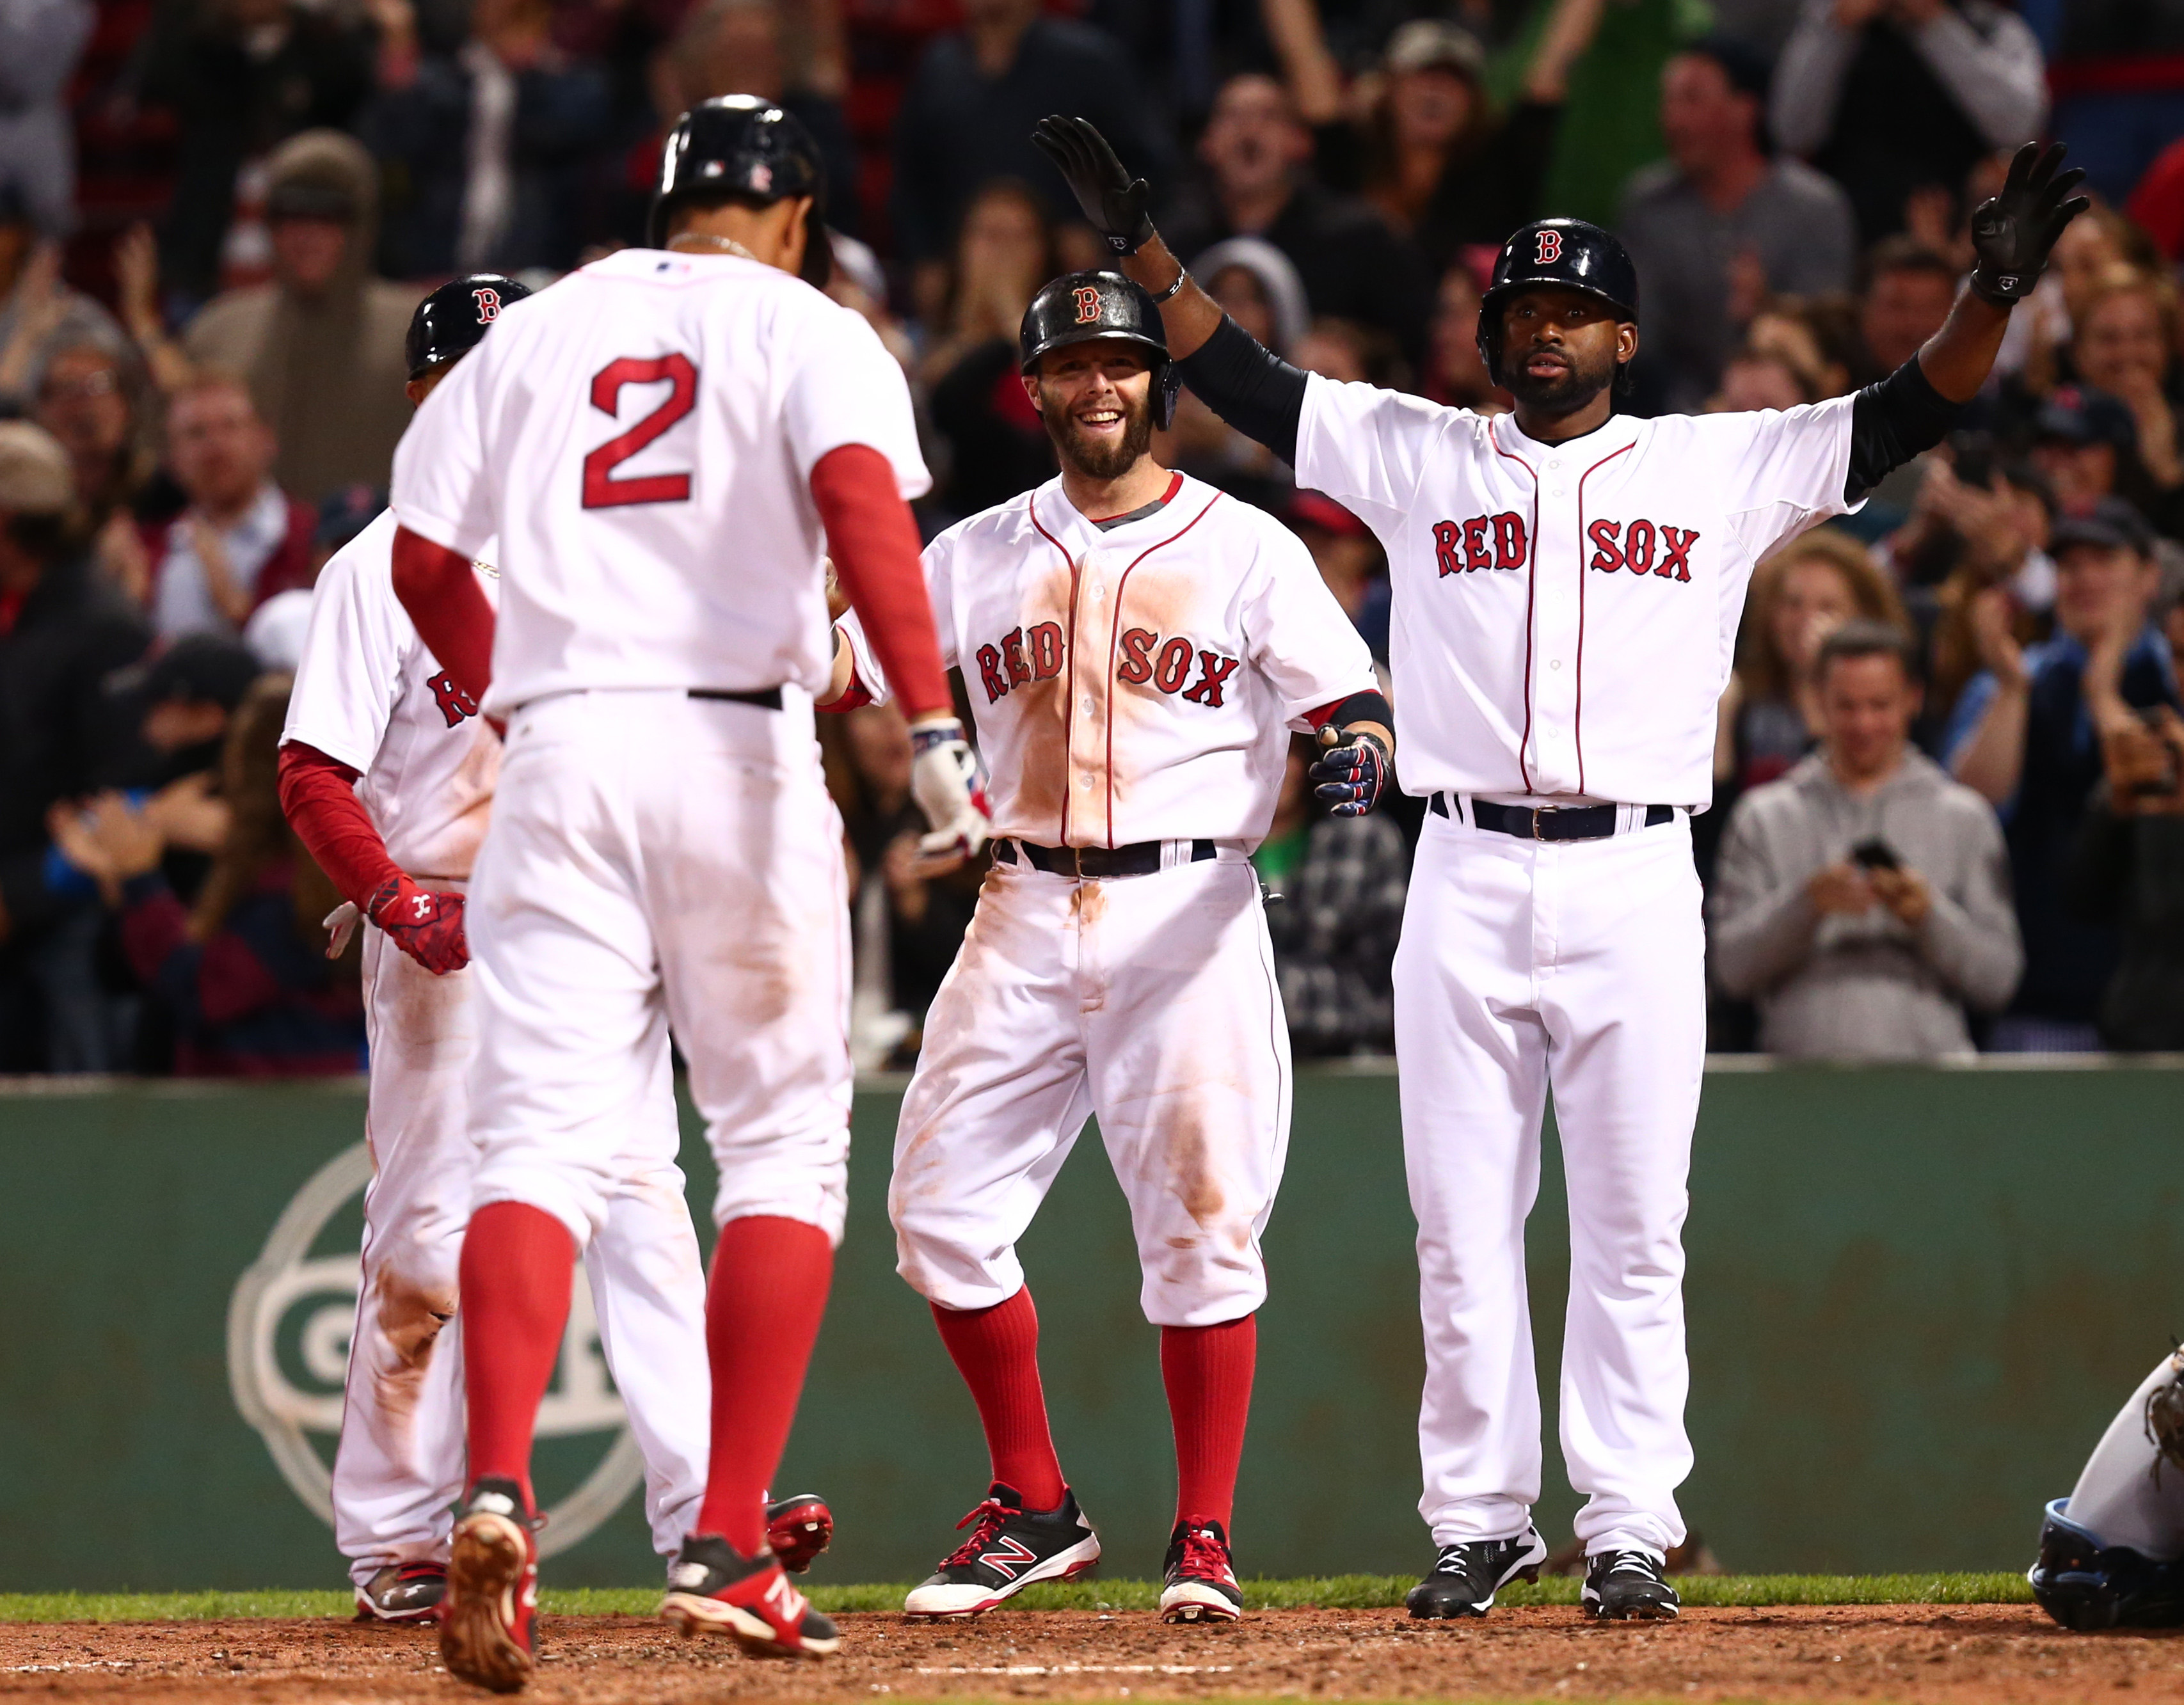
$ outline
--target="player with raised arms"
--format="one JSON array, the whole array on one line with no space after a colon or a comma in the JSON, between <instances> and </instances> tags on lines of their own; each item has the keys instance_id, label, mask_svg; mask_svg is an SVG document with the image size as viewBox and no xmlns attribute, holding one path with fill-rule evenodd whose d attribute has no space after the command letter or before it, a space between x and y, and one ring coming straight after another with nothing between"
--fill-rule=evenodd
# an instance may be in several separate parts
<instances>
[{"instance_id":1,"label":"player with raised arms","mask_svg":"<svg viewBox=\"0 0 2184 1705\"><path fill-rule=\"evenodd\" d=\"M1940 441L1989 375L2014 304L2031 291L2061 231L2086 204L2059 148L2026 144L1971 224L1977 265L1941 330L1895 373L1857 393L1787 410L1641 419L1614 411L1617 385L1640 344L1635 269L1611 234L1579 220L1551 218L1519 229L1500 251L1478 324L1482 357L1516 410L1500 418L1295 371L1262 348L1195 286L1152 228L1148 195L1089 123L1057 115L1034 133L1128 275L1157 298L1184 380L1217 413L1362 518L1386 547L1393 593L1391 689L1407 790L1429 800L1394 973L1403 1139L1418 1238L1427 1372L1420 1420L1424 1514L1440 1555L1408 1602L1419 1618L1485 1614L1502 1584L1535 1572L1546 1552L1529 1513L1540 1489L1541 1441L1524 1264L1524 1227L1536 1193L1543 1106L1552 1087L1568 1186L1573 1256L1561 1385L1561 1436L1588 1563L1581 1602L1602 1618L1672 1618L1679 1607L1663 1560L1685 1535L1674 1494L1690 1470L1681 1234L1704 1053L1703 931L1687 818L1709 802L1716 713L1753 563L1798 530L1856 509L1886 474Z\"/></svg>"},{"instance_id":2,"label":"player with raised arms","mask_svg":"<svg viewBox=\"0 0 2184 1705\"><path fill-rule=\"evenodd\" d=\"M1145 1316L1159 1327L1179 1477L1160 1609L1170 1622L1227 1621L1241 1611L1228 1535L1266 1285L1260 1246L1286 1155L1290 1101L1289 1043L1251 852L1268 832L1293 731L1318 731L1322 797L1346 815L1369 811L1387 780L1393 738L1369 655L1294 534L1263 513L1156 463L1148 447L1173 405L1174 376L1156 306L1139 287L1112 272L1077 272L1049 282L1030 304L1020 329L1021 382L1059 454L1059 477L947 530L924 553L944 663L961 667L989 777L995 858L959 955L933 1003L899 1123L889 1201L902 1276L924 1297L981 1413L993 1484L963 1524L972 1530L905 1602L915 1617L976 1616L1034 1582L1080 1574L1100 1557L1100 1541L1062 1476L1043 1403L1036 1311L1014 1247L1092 1114L1134 1223ZM850 615L837 673L845 699L887 689L866 623Z\"/></svg>"},{"instance_id":3,"label":"player with raised arms","mask_svg":"<svg viewBox=\"0 0 2184 1705\"><path fill-rule=\"evenodd\" d=\"M475 1170L465 1084L476 1041L463 917L470 872L490 813L501 742L471 698L436 666L393 593L395 518L387 510L329 560L318 577L283 735L279 774L283 807L300 837L349 903L328 921L337 955L360 919L370 1070L365 1127L373 1172L365 1195L362 1271L332 1486L336 1542L349 1558L360 1615L392 1623L434 1620L444 1592L453 1503L463 1489L462 1371L457 1266ZM668 1060L660 1048L627 1123L624 1159L587 1265L604 1351L645 1463L646 1511L656 1547L671 1555L694 1517L704 1489L708 1387L704 1351L705 1280L677 1157L680 1140ZM407 394L419 404L529 289L516 280L482 273L444 284L418 304L406 334ZM776 1501L769 1510L772 1546L800 1570L827 1542L832 1519L823 1503L808 1496ZM481 560L478 588L491 603L498 581Z\"/></svg>"},{"instance_id":4,"label":"player with raised arms","mask_svg":"<svg viewBox=\"0 0 2184 1705\"><path fill-rule=\"evenodd\" d=\"M597 260L515 307L421 407L394 462L393 588L448 680L508 727L498 790L467 905L479 1034L470 1126L480 1151L460 1268L465 1338L469 1485L454 1531L440 1643L450 1674L498 1691L522 1687L532 1674L537 1558L529 1463L537 1411L558 1357L576 1257L603 1229L623 1178L631 1122L671 1032L720 1173L705 1327L712 1380L707 1488L673 1565L661 1614L685 1631L721 1631L756 1655L825 1657L839 1636L791 1585L768 1546L764 1491L783 1451L843 1229L850 1100L847 911L838 819L826 794L813 738L812 698L829 683L826 555L900 691L915 749L912 786L939 846L975 850L985 832L969 788L973 762L950 708L906 499L927 488L903 375L862 318L829 300L819 153L798 120L769 101L731 95L694 107L668 135L646 246ZM495 538L502 577L498 621L470 563Z\"/></svg>"}]
</instances>

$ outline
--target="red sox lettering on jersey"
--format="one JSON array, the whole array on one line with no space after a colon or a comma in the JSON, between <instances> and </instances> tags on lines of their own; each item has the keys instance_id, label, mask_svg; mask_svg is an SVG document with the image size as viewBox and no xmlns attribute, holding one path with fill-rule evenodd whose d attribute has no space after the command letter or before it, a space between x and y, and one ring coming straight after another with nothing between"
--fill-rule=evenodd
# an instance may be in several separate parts
<instances>
[{"instance_id":1,"label":"red sox lettering on jersey","mask_svg":"<svg viewBox=\"0 0 2184 1705\"><path fill-rule=\"evenodd\" d=\"M1312 377L1308 385L1299 441L1299 480L1351 507L1387 546L1393 593L1392 659L1396 682L1434 680L1429 706L1415 687L1394 697L1407 789L1474 793L1502 801L1551 796L1702 807L1709 800L1715 706L1728 675L1745 589L1758 557L1802 527L1841 510L1851 410L1847 398L1785 412L1638 420L1617 415L1592 433L1555 445L1528 439L1510 416L1488 418L1382 390Z\"/></svg>"},{"instance_id":2,"label":"red sox lettering on jersey","mask_svg":"<svg viewBox=\"0 0 2184 1705\"><path fill-rule=\"evenodd\" d=\"M943 533L925 553L944 661L963 667L987 768L996 832L1047 845L1106 846L1166 839L1261 839L1269 822L1284 762L1287 727L1302 727L1303 713L1376 686L1369 655L1294 536L1264 514L1179 475L1156 510L1105 530L1075 510L1056 480ZM881 680L854 616L843 619L867 687Z\"/></svg>"}]
</instances>

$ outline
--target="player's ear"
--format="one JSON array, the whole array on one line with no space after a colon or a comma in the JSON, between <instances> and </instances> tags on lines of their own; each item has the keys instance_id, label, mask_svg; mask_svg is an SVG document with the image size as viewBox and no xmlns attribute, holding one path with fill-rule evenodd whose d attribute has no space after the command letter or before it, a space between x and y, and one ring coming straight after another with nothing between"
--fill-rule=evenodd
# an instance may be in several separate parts
<instances>
[{"instance_id":1,"label":"player's ear","mask_svg":"<svg viewBox=\"0 0 2184 1705\"><path fill-rule=\"evenodd\" d=\"M1020 382L1030 403L1035 412L1040 412L1040 395L1037 372L1020 374Z\"/></svg>"},{"instance_id":2,"label":"player's ear","mask_svg":"<svg viewBox=\"0 0 2184 1705\"><path fill-rule=\"evenodd\" d=\"M1635 357L1639 345L1639 328L1635 322L1625 320L1618 323L1617 357L1619 362L1626 365Z\"/></svg>"}]
</instances>

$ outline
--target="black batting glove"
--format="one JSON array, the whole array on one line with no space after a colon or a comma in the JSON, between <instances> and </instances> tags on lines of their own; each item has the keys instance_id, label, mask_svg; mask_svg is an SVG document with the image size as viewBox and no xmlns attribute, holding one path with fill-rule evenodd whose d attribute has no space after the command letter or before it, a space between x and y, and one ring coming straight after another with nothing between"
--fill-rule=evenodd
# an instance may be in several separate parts
<instances>
[{"instance_id":1,"label":"black batting glove","mask_svg":"<svg viewBox=\"0 0 2184 1705\"><path fill-rule=\"evenodd\" d=\"M1345 737L1330 724L1320 729L1321 754L1307 772L1317 798L1327 806L1332 816L1361 817L1374 809L1391 776L1390 755L1379 737L1362 731Z\"/></svg>"},{"instance_id":2,"label":"black batting glove","mask_svg":"<svg viewBox=\"0 0 2184 1705\"><path fill-rule=\"evenodd\" d=\"M1110 145L1091 123L1080 118L1051 114L1035 125L1031 139L1065 178L1087 219L1117 256L1133 254L1156 235L1149 211L1150 192L1145 179L1131 177Z\"/></svg>"},{"instance_id":3,"label":"black batting glove","mask_svg":"<svg viewBox=\"0 0 2184 1705\"><path fill-rule=\"evenodd\" d=\"M2014 154L2002 190L1975 210L1970 226L1977 259L1970 287L1986 300L2007 308L2032 293L2053 247L2070 221L2091 205L2088 197L2072 194L2086 175L2081 169L2059 171L2067 149L2060 142L2045 148L2029 141Z\"/></svg>"}]
</instances>

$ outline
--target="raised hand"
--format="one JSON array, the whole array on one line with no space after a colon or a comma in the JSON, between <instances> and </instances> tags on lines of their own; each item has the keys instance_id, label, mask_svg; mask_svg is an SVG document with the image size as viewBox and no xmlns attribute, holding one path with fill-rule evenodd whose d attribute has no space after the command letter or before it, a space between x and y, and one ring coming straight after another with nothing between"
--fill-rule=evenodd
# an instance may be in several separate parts
<instances>
[{"instance_id":1,"label":"raised hand","mask_svg":"<svg viewBox=\"0 0 2184 1705\"><path fill-rule=\"evenodd\" d=\"M1156 235L1149 211L1150 192L1144 178L1133 179L1096 127L1081 118L1051 114L1035 125L1031 140L1058 170L1072 191L1086 218L1117 256L1133 254Z\"/></svg>"},{"instance_id":2,"label":"raised hand","mask_svg":"<svg viewBox=\"0 0 2184 1705\"><path fill-rule=\"evenodd\" d=\"M1975 210L1970 226L1976 261L1970 282L1973 291L1989 301L2005 307L2024 298L2034 287L2060 234L2074 217L2091 205L2087 197L2073 193L2086 175L2081 169L2059 170L2066 152L2064 145L2027 142L2015 153L2001 191Z\"/></svg>"}]
</instances>

